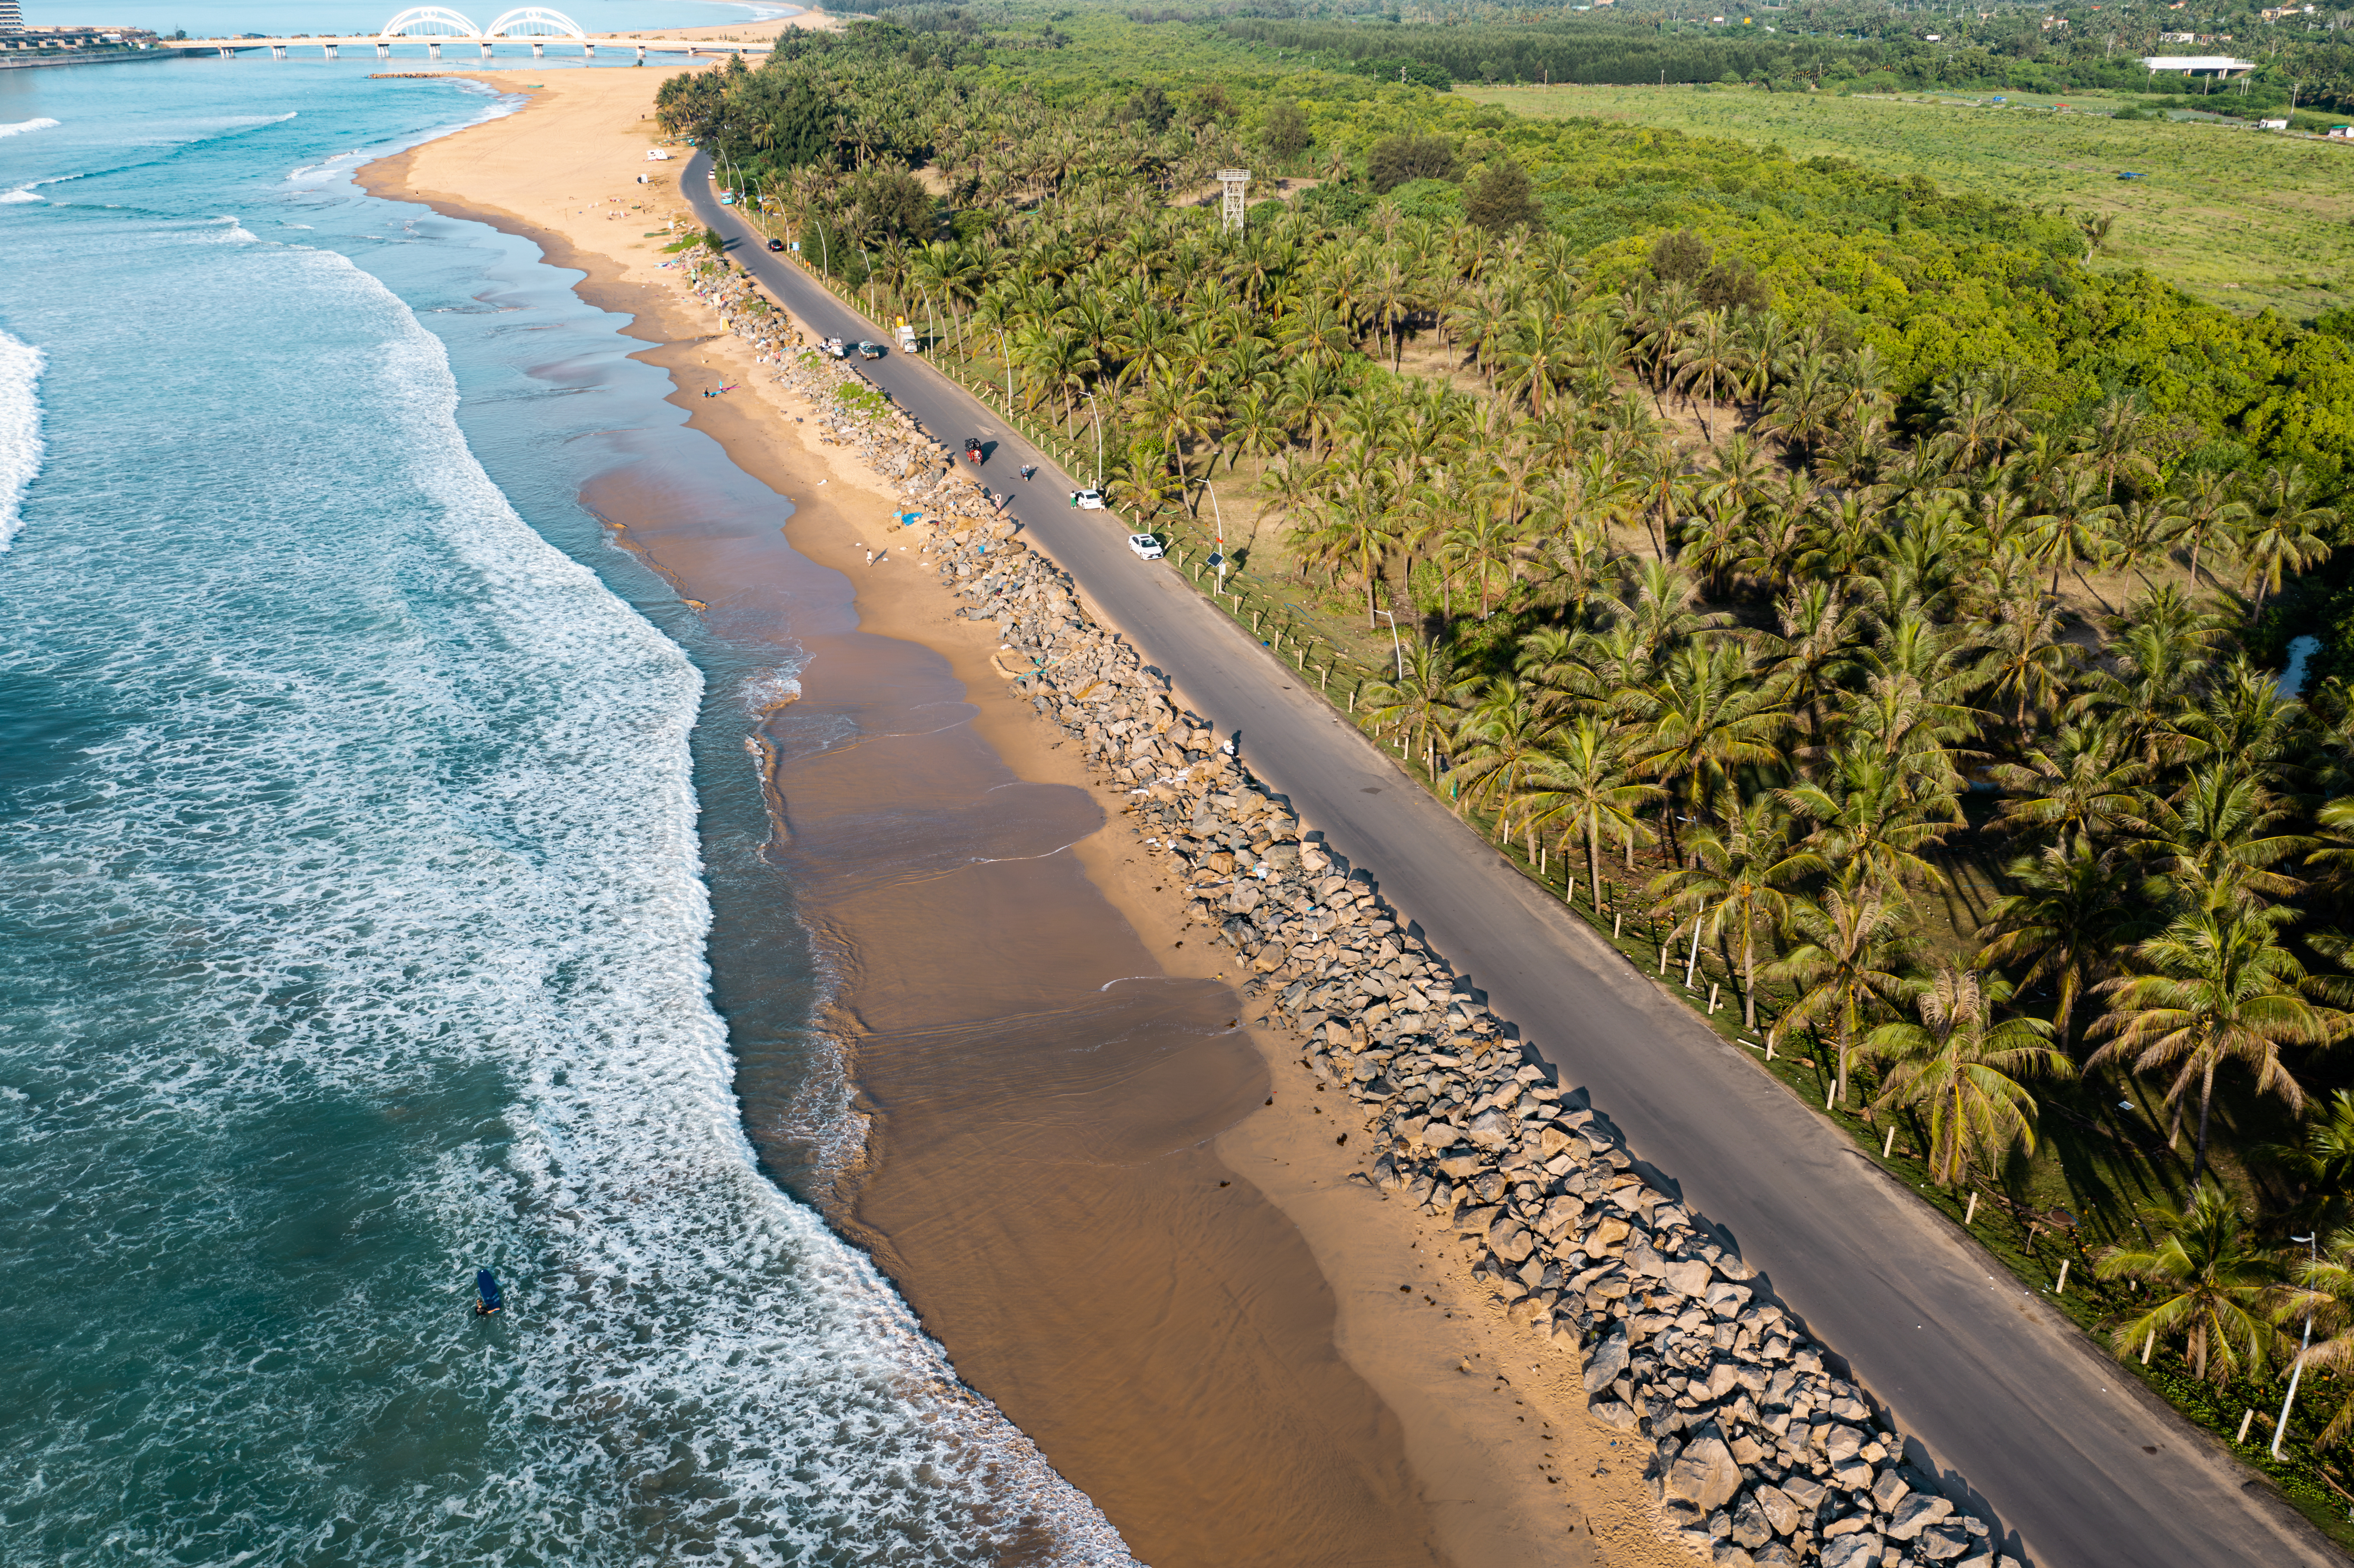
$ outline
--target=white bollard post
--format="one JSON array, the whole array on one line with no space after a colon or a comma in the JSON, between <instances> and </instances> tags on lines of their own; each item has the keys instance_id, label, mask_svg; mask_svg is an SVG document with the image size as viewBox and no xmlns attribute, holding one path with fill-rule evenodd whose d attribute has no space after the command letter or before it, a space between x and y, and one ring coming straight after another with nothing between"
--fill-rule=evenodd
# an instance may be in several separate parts
<instances>
[{"instance_id":1,"label":"white bollard post","mask_svg":"<svg viewBox=\"0 0 2354 1568\"><path fill-rule=\"evenodd\" d=\"M2153 1328L2147 1335L2141 1356L2142 1364L2146 1366L2149 1363L2154 1350L2155 1331Z\"/></svg>"},{"instance_id":2,"label":"white bollard post","mask_svg":"<svg viewBox=\"0 0 2354 1568\"><path fill-rule=\"evenodd\" d=\"M2235 1445L2244 1444L2249 1428L2253 1419L2255 1413L2252 1407L2245 1411L2243 1421L2240 1425L2234 1438Z\"/></svg>"},{"instance_id":3,"label":"white bollard post","mask_svg":"<svg viewBox=\"0 0 2354 1568\"><path fill-rule=\"evenodd\" d=\"M2064 1258L2054 1288L2054 1295L2064 1294L2068 1274L2073 1258Z\"/></svg>"},{"instance_id":4,"label":"white bollard post","mask_svg":"<svg viewBox=\"0 0 2354 1568\"><path fill-rule=\"evenodd\" d=\"M1974 1223L1975 1213L1979 1196L1978 1192L1973 1188L1967 1206L1964 1223L1967 1229Z\"/></svg>"},{"instance_id":5,"label":"white bollard post","mask_svg":"<svg viewBox=\"0 0 2354 1568\"><path fill-rule=\"evenodd\" d=\"M1893 1147L1898 1128L1892 1122L1884 1140L1882 1155L1883 1160L1893 1157Z\"/></svg>"}]
</instances>

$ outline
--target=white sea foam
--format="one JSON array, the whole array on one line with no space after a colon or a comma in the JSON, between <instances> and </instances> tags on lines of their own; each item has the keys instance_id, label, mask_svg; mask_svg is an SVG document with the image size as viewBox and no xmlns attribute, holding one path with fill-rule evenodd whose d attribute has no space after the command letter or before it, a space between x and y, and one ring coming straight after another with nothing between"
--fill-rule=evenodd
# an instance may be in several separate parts
<instances>
[{"instance_id":1,"label":"white sea foam","mask_svg":"<svg viewBox=\"0 0 2354 1568\"><path fill-rule=\"evenodd\" d=\"M46 360L40 350L0 331L0 553L7 550L21 527L21 502L24 492L40 470L43 452L38 382Z\"/></svg>"},{"instance_id":2,"label":"white sea foam","mask_svg":"<svg viewBox=\"0 0 2354 1568\"><path fill-rule=\"evenodd\" d=\"M30 185L14 187L0 195L0 204L41 202L47 199L36 193Z\"/></svg>"},{"instance_id":3,"label":"white sea foam","mask_svg":"<svg viewBox=\"0 0 2354 1568\"><path fill-rule=\"evenodd\" d=\"M795 673L780 669L772 668L757 671L739 683L737 693L747 715L757 718L796 701L801 696L801 688Z\"/></svg>"},{"instance_id":4,"label":"white sea foam","mask_svg":"<svg viewBox=\"0 0 2354 1568\"><path fill-rule=\"evenodd\" d=\"M0 137L7 137L58 126L60 122L54 118L32 118L24 122L0 123Z\"/></svg>"},{"instance_id":5,"label":"white sea foam","mask_svg":"<svg viewBox=\"0 0 2354 1568\"><path fill-rule=\"evenodd\" d=\"M366 1213L418 1216L443 1250L430 1269L371 1277L368 1245L337 1243L341 1293L240 1327L233 1360L216 1343L141 1340L139 1324L102 1325L143 1368L138 1401L43 1418L39 1449L0 1465L0 1510L37 1512L55 1563L251 1560L254 1541L282 1561L803 1564L1129 1561L1108 1521L954 1372L874 1266L759 1175L731 1087L734 1064L707 994L707 924L687 747L702 681L676 647L519 518L463 443L443 347L380 285L333 252L263 245L211 253L247 299L324 297L343 335L362 320L382 342L366 353L311 343L301 374L369 423L356 450L349 418L287 418L269 430L277 480L266 490L191 484L144 541L114 535L87 562L102 605L45 595L58 620L18 653L46 685L102 692L124 716L86 754L93 783L27 813L0 889L15 935L68 942L139 984L108 995L59 989L52 1025L72 1047L42 1104L45 1132L11 1175L154 1232L168 1218L226 1261L249 1245L237 1173L210 1171L157 1191L127 1171L142 1128L193 1140L267 1115L416 1118L415 1158L366 1178ZM499 1448L486 1475L418 1467L415 1486L369 1488L355 1438L482 1411ZM126 1463L211 1440L238 1444L239 1464L196 1510L130 1484ZM510 1288L504 1338L451 1336L440 1287L496 1259ZM126 1229L94 1224L95 1267L134 1263ZM77 1120L124 1140L120 1160L64 1135ZM499 1108L468 1125L450 1107L469 1083ZM314 492L274 495L310 473L334 476ZM336 1402L321 1378L350 1366Z\"/></svg>"}]
</instances>

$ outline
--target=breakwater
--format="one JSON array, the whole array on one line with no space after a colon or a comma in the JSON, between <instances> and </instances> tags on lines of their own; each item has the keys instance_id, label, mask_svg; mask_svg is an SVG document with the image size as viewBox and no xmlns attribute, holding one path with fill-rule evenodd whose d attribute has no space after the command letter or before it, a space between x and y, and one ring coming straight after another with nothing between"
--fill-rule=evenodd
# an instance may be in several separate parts
<instances>
[{"instance_id":1,"label":"breakwater","mask_svg":"<svg viewBox=\"0 0 2354 1568\"><path fill-rule=\"evenodd\" d=\"M1351 1099L1364 1132L1362 1181L1388 1201L1405 1202L1450 1226L1489 1307L1553 1352L1577 1358L1594 1416L1638 1446L1662 1526L1714 1564L2015 1568L1981 1517L1956 1507L1939 1478L1910 1463L1897 1424L1778 1303L1718 1229L1679 1202L1669 1179L1651 1175L1599 1109L1516 1041L1449 962L1383 902L1373 873L1338 858L1174 696L1169 680L1090 613L1069 577L1025 543L947 451L843 366L811 351L785 349L779 375L822 409L822 439L852 446L879 479L933 514L915 527L936 570L998 634L997 670L1129 796L1191 903L1193 920L1246 966L1245 991L1289 1029L1323 1090ZM750 291L716 281L709 296L748 339L776 345L799 335L750 303Z\"/></svg>"}]
</instances>

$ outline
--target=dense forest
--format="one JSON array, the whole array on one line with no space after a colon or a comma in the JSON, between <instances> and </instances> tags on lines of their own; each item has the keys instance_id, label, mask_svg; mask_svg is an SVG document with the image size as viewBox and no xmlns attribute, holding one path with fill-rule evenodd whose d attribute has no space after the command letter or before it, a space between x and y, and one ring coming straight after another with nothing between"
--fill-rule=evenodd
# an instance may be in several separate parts
<instances>
[{"instance_id":1,"label":"dense forest","mask_svg":"<svg viewBox=\"0 0 2354 1568\"><path fill-rule=\"evenodd\" d=\"M2085 1082L2138 1086L2158 1113L2152 1208L2125 1212L2098 1258L2121 1350L2165 1346L2190 1377L2219 1386L2276 1374L2308 1314L2326 1365L2354 1369L2354 1067L2336 1047L2354 1027L2354 698L2333 674L2300 700L2274 673L2290 635L2339 636L2327 565L2343 542L2354 442L2354 321L2234 317L2144 275L2094 272L2074 220L1757 149L1620 127L1530 122L1408 83L1267 64L1261 49L1063 10L1031 21L933 9L798 39L770 60L666 82L663 123L710 147L836 284L919 323L944 368L1011 389L1022 417L1065 434L1100 430L1114 501L1138 527L1191 515L1246 462L1288 567L1417 631L1357 716L1486 832L1570 874L1571 898L1637 912L1731 977L1747 1023L1823 1055L1834 1105L1867 1104L1919 1139L1939 1182L2001 1191L2028 1167L2048 1107ZM1968 930L1935 915L1943 846L1960 834L2000 846L2005 896ZM1236 164L1288 186L1224 233L1211 175ZM2298 1442L2338 1442L2354 1412L2319 1407ZM2282 1238L2311 1226L2325 1239L2310 1263Z\"/></svg>"},{"instance_id":2,"label":"dense forest","mask_svg":"<svg viewBox=\"0 0 2354 1568\"><path fill-rule=\"evenodd\" d=\"M1393 81L1405 68L1422 82L1758 84L1781 91L1956 89L2211 95L2202 106L2225 112L2277 111L2300 88L2299 102L2354 107L2354 47L2345 42L2349 11L2264 20L2253 10L2201 14L2186 44L2166 35L2194 25L2167 7L2000 6L1983 15L1833 5L1736 9L1623 4L1606 10L1469 15L1443 25L1405 23L1380 13L1346 19L1284 16L1274 6L1235 16L1207 10L1229 36L1283 57ZM2260 66L2253 80L2220 84L2205 78L2149 75L2138 62L2141 55L2242 50Z\"/></svg>"}]
</instances>

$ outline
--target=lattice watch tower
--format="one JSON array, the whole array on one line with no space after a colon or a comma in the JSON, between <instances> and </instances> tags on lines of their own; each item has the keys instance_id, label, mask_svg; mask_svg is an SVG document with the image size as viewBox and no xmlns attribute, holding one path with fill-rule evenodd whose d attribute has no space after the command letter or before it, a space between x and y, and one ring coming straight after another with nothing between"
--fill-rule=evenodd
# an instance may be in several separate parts
<instances>
[{"instance_id":1,"label":"lattice watch tower","mask_svg":"<svg viewBox=\"0 0 2354 1568\"><path fill-rule=\"evenodd\" d=\"M1245 195L1252 174L1246 169L1218 170L1217 175L1222 189L1222 228L1230 233L1242 231L1245 224Z\"/></svg>"}]
</instances>

